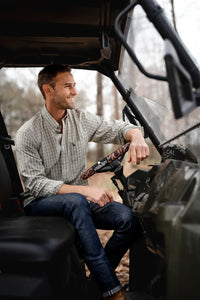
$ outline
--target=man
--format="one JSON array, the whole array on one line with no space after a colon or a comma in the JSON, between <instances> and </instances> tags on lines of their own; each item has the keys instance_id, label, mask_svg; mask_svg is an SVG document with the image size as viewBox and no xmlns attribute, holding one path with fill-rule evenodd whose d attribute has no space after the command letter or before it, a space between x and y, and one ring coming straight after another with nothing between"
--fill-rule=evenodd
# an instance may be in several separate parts
<instances>
[{"instance_id":1,"label":"man","mask_svg":"<svg viewBox=\"0 0 200 300\"><path fill-rule=\"evenodd\" d=\"M21 175L26 191L27 197L24 202L25 211L30 215L63 215L74 225L81 248L81 253L92 274L99 286L105 299L126 299L121 285L114 271L133 240L135 233L136 221L132 214L131 209L113 200L111 193L103 188L89 187L86 182L81 179L81 175L86 169L86 157L87 145L89 141L105 143L111 143L122 144L130 140L128 160L133 163L139 163L148 156L149 150L144 140L141 130L128 123L116 121L106 122L101 118L84 111L75 109L75 98L76 94L75 83L70 67L61 65L49 65L40 71L38 78L38 84L45 101L45 107L20 128L16 137L17 158ZM101 244L95 228L104 229L111 229L115 230L104 250Z\"/></svg>"}]
</instances>

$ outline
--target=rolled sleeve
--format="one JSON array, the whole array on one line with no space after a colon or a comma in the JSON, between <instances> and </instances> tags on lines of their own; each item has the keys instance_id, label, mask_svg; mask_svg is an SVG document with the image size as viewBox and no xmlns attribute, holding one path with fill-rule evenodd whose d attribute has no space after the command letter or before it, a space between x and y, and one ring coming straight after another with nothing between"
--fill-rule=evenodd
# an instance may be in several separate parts
<instances>
[{"instance_id":1,"label":"rolled sleeve","mask_svg":"<svg viewBox=\"0 0 200 300\"><path fill-rule=\"evenodd\" d=\"M136 128L142 129L141 128L140 126L136 126L128 122L124 122L117 120L107 121L102 118L102 117L91 114L88 112L84 112L84 115L82 115L82 119L84 119L85 129L89 134L89 140L97 143L108 144L106 143L120 144L124 144L126 141L125 137L126 133L131 129Z\"/></svg>"},{"instance_id":2,"label":"rolled sleeve","mask_svg":"<svg viewBox=\"0 0 200 300\"><path fill-rule=\"evenodd\" d=\"M128 125L126 125L128 126L124 128L122 134L123 132L124 140L126 135L126 134L129 130L137 128L138 129L142 132L142 133L144 137L144 132L143 127L139 126L135 126L130 124Z\"/></svg>"}]
</instances>

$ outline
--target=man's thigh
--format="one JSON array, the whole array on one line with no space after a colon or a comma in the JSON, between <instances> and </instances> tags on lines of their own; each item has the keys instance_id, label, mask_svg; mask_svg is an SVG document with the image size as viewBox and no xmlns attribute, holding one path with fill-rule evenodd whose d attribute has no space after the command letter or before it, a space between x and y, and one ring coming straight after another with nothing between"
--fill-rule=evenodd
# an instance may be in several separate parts
<instances>
[{"instance_id":1,"label":"man's thigh","mask_svg":"<svg viewBox=\"0 0 200 300\"><path fill-rule=\"evenodd\" d=\"M66 194L52 195L48 197L37 199L28 205L28 207L24 210L30 215L66 215L70 214L73 208L73 206L81 206L82 203L83 205L83 201L88 204L88 203L84 196L81 195L76 193L68 193L70 194Z\"/></svg>"},{"instance_id":2,"label":"man's thigh","mask_svg":"<svg viewBox=\"0 0 200 300\"><path fill-rule=\"evenodd\" d=\"M115 201L114 202L113 204L109 203L104 206L105 207L100 207L96 204L94 203L90 203L90 209L91 207L93 221L97 229L114 230L118 229L120 224L122 223L131 221L133 218L132 211L130 207L125 206L125 205Z\"/></svg>"}]
</instances>

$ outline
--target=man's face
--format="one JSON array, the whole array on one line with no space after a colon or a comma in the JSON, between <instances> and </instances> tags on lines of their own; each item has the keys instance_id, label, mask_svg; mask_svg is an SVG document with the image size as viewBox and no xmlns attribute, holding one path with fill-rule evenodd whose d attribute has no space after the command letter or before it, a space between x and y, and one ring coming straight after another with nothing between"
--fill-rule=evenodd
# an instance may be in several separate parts
<instances>
[{"instance_id":1,"label":"man's face","mask_svg":"<svg viewBox=\"0 0 200 300\"><path fill-rule=\"evenodd\" d=\"M75 82L73 77L71 73L66 72L64 73L58 73L55 79L55 87L53 88L52 99L52 104L58 109L71 109L75 108L75 101L74 99L77 94L75 87Z\"/></svg>"}]
</instances>

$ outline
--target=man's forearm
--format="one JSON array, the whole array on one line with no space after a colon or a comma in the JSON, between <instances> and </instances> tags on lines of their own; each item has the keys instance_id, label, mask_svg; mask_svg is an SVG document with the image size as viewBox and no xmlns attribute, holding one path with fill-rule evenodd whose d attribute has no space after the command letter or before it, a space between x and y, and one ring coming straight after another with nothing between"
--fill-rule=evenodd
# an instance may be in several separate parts
<instances>
[{"instance_id":1,"label":"man's forearm","mask_svg":"<svg viewBox=\"0 0 200 300\"><path fill-rule=\"evenodd\" d=\"M143 139L143 135L141 130L138 128L135 128L128 130L125 135L126 140L129 141L133 141L138 138L139 138Z\"/></svg>"},{"instance_id":2,"label":"man's forearm","mask_svg":"<svg viewBox=\"0 0 200 300\"><path fill-rule=\"evenodd\" d=\"M134 164L138 164L143 160L149 156L149 150L148 146L145 141L141 130L138 128L136 128L128 130L125 136L126 140L131 141L128 153L128 162L132 162Z\"/></svg>"},{"instance_id":3,"label":"man's forearm","mask_svg":"<svg viewBox=\"0 0 200 300\"><path fill-rule=\"evenodd\" d=\"M57 193L58 194L73 193L79 193L85 196L87 195L88 187L89 186L73 185L63 184L59 189Z\"/></svg>"},{"instance_id":4,"label":"man's forearm","mask_svg":"<svg viewBox=\"0 0 200 300\"><path fill-rule=\"evenodd\" d=\"M63 184L58 191L57 194L73 193L77 193L81 194L86 197L87 200L95 203L102 207L108 203L110 202L113 203L113 197L111 193L107 190L104 188L100 188L85 186L75 185L71 185Z\"/></svg>"}]
</instances>

